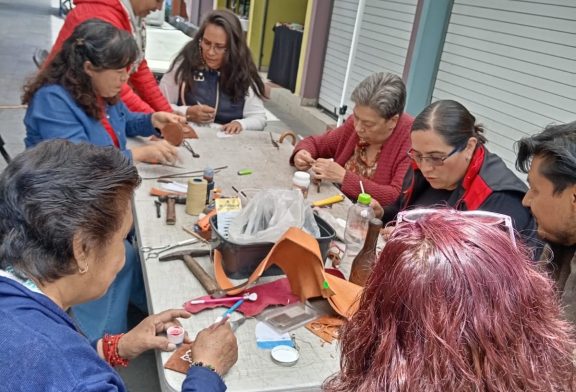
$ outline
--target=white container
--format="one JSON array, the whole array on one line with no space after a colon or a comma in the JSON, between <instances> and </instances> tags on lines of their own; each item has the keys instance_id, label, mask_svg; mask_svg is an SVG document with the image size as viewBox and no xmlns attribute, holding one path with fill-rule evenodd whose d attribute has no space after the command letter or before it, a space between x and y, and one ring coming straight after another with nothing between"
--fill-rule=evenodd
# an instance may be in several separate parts
<instances>
[{"instance_id":1,"label":"white container","mask_svg":"<svg viewBox=\"0 0 576 392\"><path fill-rule=\"evenodd\" d=\"M302 171L298 171L294 173L293 178L293 188L295 189L299 189L302 193L304 198L306 199L308 194L308 190L310 185L310 174L307 172Z\"/></svg>"}]
</instances>

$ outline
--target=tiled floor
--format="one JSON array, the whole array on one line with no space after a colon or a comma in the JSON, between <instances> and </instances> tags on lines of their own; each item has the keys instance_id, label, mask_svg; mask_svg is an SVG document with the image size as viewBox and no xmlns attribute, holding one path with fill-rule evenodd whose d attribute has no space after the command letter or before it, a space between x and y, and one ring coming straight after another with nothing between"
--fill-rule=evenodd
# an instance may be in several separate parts
<instances>
[{"instance_id":1,"label":"tiled floor","mask_svg":"<svg viewBox=\"0 0 576 392\"><path fill-rule=\"evenodd\" d=\"M24 149L23 139L25 134L22 119L26 110L19 107L22 88L26 80L37 70L31 58L37 49L49 48L62 23L58 15L58 0L0 0L0 134L6 143L5 148L12 157ZM155 361L154 352L149 352L132 362L129 367L120 371L130 391L160 391ZM297 117L283 112L281 106L267 101L266 106L273 116L266 130L277 132L287 129L293 129L304 135L310 135L313 131ZM7 165L0 156L0 172Z\"/></svg>"}]
</instances>

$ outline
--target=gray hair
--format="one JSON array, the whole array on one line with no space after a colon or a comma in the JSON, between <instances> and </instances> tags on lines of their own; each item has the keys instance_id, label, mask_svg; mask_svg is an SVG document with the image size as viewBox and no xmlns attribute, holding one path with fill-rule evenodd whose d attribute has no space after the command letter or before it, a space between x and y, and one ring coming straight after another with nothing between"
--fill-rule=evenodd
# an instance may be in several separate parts
<instances>
[{"instance_id":1,"label":"gray hair","mask_svg":"<svg viewBox=\"0 0 576 392\"><path fill-rule=\"evenodd\" d=\"M404 83L401 78L394 74L381 72L371 75L363 80L352 92L351 99L356 105L367 106L379 113L382 118L389 119L396 115L400 115L403 113L406 99L406 88Z\"/></svg>"},{"instance_id":2,"label":"gray hair","mask_svg":"<svg viewBox=\"0 0 576 392\"><path fill-rule=\"evenodd\" d=\"M73 242L75 236L81 239L83 249L103 249L113 234L120 229L123 217L133 192L140 182L140 178L135 168L123 154L113 147L102 147L86 144L76 144L63 140L52 140L43 143L19 155L9 164L0 177L0 269L12 268L17 276L24 278L34 278L40 282L50 282L76 272L77 265L74 261Z\"/></svg>"}]
</instances>

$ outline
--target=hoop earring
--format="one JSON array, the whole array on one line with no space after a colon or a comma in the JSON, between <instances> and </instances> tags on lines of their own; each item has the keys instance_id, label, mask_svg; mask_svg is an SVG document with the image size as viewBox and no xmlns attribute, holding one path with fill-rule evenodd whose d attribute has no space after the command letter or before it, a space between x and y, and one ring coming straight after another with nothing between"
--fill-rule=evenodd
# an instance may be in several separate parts
<instances>
[{"instance_id":1,"label":"hoop earring","mask_svg":"<svg viewBox=\"0 0 576 392\"><path fill-rule=\"evenodd\" d=\"M88 272L89 268L87 261L84 268L79 267L78 270L78 272L82 275Z\"/></svg>"}]
</instances>

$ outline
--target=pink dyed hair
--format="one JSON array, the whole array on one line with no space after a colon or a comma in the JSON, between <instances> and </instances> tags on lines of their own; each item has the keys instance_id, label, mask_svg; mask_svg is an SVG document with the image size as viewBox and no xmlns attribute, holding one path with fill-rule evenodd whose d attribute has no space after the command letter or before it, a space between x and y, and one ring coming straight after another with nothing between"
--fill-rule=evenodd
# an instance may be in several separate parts
<instances>
[{"instance_id":1,"label":"pink dyed hair","mask_svg":"<svg viewBox=\"0 0 576 392\"><path fill-rule=\"evenodd\" d=\"M403 223L398 226L387 243L361 297L359 310L341 331L341 371L325 382L324 391L572 391L576 388L575 367L573 353L576 347L572 326L564 321L552 281L530 261L530 255L523 244L513 247L507 234L487 224L460 214L440 210L411 223Z\"/></svg>"}]
</instances>

